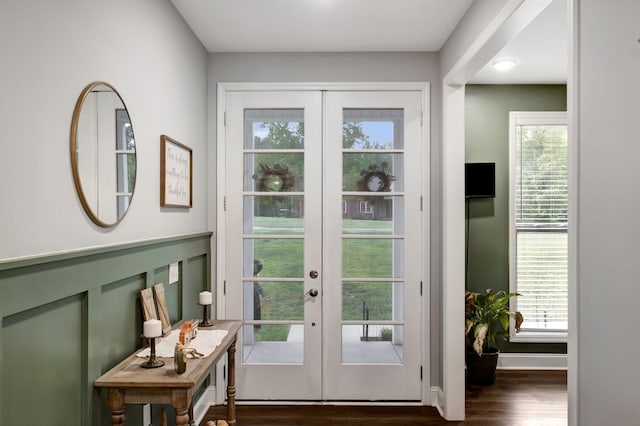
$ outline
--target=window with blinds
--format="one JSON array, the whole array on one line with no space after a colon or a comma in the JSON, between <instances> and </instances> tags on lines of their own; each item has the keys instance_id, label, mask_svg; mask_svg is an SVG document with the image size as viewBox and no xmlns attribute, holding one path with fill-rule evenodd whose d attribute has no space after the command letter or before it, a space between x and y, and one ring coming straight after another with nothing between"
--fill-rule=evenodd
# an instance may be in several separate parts
<instances>
[{"instance_id":1,"label":"window with blinds","mask_svg":"<svg viewBox=\"0 0 640 426\"><path fill-rule=\"evenodd\" d=\"M512 299L512 309L522 312L524 319L520 334L512 333L512 340L554 341L566 339L568 324L568 237L567 233L568 209L567 117L565 112L510 112L510 290L522 295Z\"/></svg>"}]
</instances>

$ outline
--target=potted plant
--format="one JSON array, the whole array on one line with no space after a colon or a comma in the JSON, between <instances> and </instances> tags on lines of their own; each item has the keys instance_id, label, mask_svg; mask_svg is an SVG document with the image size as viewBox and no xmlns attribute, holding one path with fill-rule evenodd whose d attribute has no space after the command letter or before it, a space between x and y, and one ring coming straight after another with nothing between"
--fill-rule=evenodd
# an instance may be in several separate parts
<instances>
[{"instance_id":1,"label":"potted plant","mask_svg":"<svg viewBox=\"0 0 640 426\"><path fill-rule=\"evenodd\" d=\"M470 383L481 384L490 384L494 383L499 350L497 346L499 340L506 340L508 336L509 323L510 317L515 319L515 331L519 332L524 316L519 312L513 312L509 310L509 299L520 295L516 293L508 293L502 290L495 293L489 288L484 294L465 291L465 320L467 378Z\"/></svg>"}]
</instances>

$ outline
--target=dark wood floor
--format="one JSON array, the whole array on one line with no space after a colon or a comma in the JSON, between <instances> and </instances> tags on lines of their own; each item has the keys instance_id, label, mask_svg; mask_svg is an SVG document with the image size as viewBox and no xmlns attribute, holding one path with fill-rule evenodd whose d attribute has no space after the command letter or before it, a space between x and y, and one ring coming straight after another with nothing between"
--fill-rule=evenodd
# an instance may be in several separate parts
<instances>
[{"instance_id":1,"label":"dark wood floor","mask_svg":"<svg viewBox=\"0 0 640 426\"><path fill-rule=\"evenodd\" d=\"M237 405L237 426L350 425L366 425L370 426L393 425L455 425L459 424L479 426L560 425L567 425L567 383L566 372L554 371L498 371L498 376L495 384L490 386L468 386L466 393L466 420L462 422L448 422L442 419L435 408L410 406L385 406L307 405L297 406ZM225 406L210 408L201 425L204 426L205 421L225 417Z\"/></svg>"}]
</instances>

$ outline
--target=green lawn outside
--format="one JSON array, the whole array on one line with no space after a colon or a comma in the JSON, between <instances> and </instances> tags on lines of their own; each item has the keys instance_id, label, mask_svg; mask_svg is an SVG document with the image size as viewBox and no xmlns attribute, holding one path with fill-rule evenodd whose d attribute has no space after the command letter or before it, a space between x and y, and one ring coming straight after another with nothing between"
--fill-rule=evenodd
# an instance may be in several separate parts
<instances>
[{"instance_id":1,"label":"green lawn outside","mask_svg":"<svg viewBox=\"0 0 640 426\"><path fill-rule=\"evenodd\" d=\"M343 239L343 273L345 277L358 278L390 278L392 271L392 253L393 239ZM254 256L264 264L259 277L280 277L295 278L304 276L303 263L303 239L254 239ZM363 301L369 305L369 320L391 320L392 282L366 282L351 282L343 284L343 320L361 320L363 316ZM261 284L264 295L261 299L261 320L303 320L303 295L302 282L265 282ZM287 218L255 217L254 226L261 228L256 233L262 235L284 235L299 234L302 227L302 218ZM286 340L288 327L262 325L256 335L256 339L266 341L279 341ZM370 220L344 220L344 226L353 229L362 229L381 230L387 234L391 222Z\"/></svg>"},{"instance_id":2,"label":"green lawn outside","mask_svg":"<svg viewBox=\"0 0 640 426\"><path fill-rule=\"evenodd\" d=\"M303 218L269 217L254 217L255 234L261 235L266 234L270 235L275 234L302 234L303 228ZM387 234L391 232L391 221L387 220L367 220L343 219L343 229L345 233L361 232L365 229L367 233L374 234L382 233Z\"/></svg>"}]
</instances>

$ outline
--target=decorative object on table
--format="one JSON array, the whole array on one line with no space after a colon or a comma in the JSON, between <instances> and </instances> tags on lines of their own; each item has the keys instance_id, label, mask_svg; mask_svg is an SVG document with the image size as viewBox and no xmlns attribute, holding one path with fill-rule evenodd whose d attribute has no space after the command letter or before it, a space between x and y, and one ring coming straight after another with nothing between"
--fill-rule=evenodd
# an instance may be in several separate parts
<instances>
[{"instance_id":1,"label":"decorative object on table","mask_svg":"<svg viewBox=\"0 0 640 426\"><path fill-rule=\"evenodd\" d=\"M193 185L192 174L192 149L165 135L161 135L160 162L160 202L162 207L183 207L188 208L192 207L192 189Z\"/></svg>"},{"instance_id":2,"label":"decorative object on table","mask_svg":"<svg viewBox=\"0 0 640 426\"><path fill-rule=\"evenodd\" d=\"M516 334L519 330L524 318L520 312L509 311L509 299L520 295L517 293L506 293L503 289L495 293L488 288L484 294L465 291L465 324L467 378L470 383L485 385L494 383L499 351L497 344L499 340L506 340L509 335L509 319L514 317Z\"/></svg>"},{"instance_id":3,"label":"decorative object on table","mask_svg":"<svg viewBox=\"0 0 640 426\"><path fill-rule=\"evenodd\" d=\"M224 330L219 330L214 328L204 329L198 328L197 338L190 340L188 346L184 345L187 358L200 358L209 356L226 336L227 332ZM180 342L180 335L182 328L181 327L172 330L169 334L156 341L156 356L159 358L174 358L175 344ZM142 358L148 358L150 354L150 347L145 347L136 353L136 356ZM193 320L192 322L198 323L199 320Z\"/></svg>"},{"instance_id":4,"label":"decorative object on table","mask_svg":"<svg viewBox=\"0 0 640 426\"><path fill-rule=\"evenodd\" d=\"M158 319L153 291L152 288L146 288L140 291L140 298L142 309L143 317L144 321L154 319Z\"/></svg>"},{"instance_id":5,"label":"decorative object on table","mask_svg":"<svg viewBox=\"0 0 640 426\"><path fill-rule=\"evenodd\" d=\"M195 348L191 347L186 347L188 348L184 348L184 353L186 358L189 359L197 359L206 357L206 355L200 352Z\"/></svg>"},{"instance_id":6,"label":"decorative object on table","mask_svg":"<svg viewBox=\"0 0 640 426\"><path fill-rule=\"evenodd\" d=\"M257 182L258 191L263 192L285 192L293 190L295 179L294 175L290 172L288 167L284 167L277 163L272 168L260 162L260 172L252 176Z\"/></svg>"},{"instance_id":7,"label":"decorative object on table","mask_svg":"<svg viewBox=\"0 0 640 426\"><path fill-rule=\"evenodd\" d=\"M212 303L212 293L208 291L203 291L199 293L199 304L203 306L203 318L199 325L201 327L210 327L214 325L212 321L209 320L208 313L208 308Z\"/></svg>"},{"instance_id":8,"label":"decorative object on table","mask_svg":"<svg viewBox=\"0 0 640 426\"><path fill-rule=\"evenodd\" d=\"M189 342L196 338L198 333L198 320L193 320L191 321L186 321L184 322L179 334L179 339L178 339L180 343L186 346Z\"/></svg>"},{"instance_id":9,"label":"decorative object on table","mask_svg":"<svg viewBox=\"0 0 640 426\"><path fill-rule=\"evenodd\" d=\"M162 334L165 335L171 331L171 324L166 300L165 295L164 287L162 283L160 283L153 286L153 292L157 310L158 315L158 319L162 322Z\"/></svg>"},{"instance_id":10,"label":"decorative object on table","mask_svg":"<svg viewBox=\"0 0 640 426\"><path fill-rule=\"evenodd\" d=\"M206 426L228 426L228 422L224 420L217 420L215 421L207 421L205 425Z\"/></svg>"},{"instance_id":11,"label":"decorative object on table","mask_svg":"<svg viewBox=\"0 0 640 426\"><path fill-rule=\"evenodd\" d=\"M186 370L186 355L184 351L184 345L180 343L176 343L174 355L174 368L177 374L183 374Z\"/></svg>"},{"instance_id":12,"label":"decorative object on table","mask_svg":"<svg viewBox=\"0 0 640 426\"><path fill-rule=\"evenodd\" d=\"M144 337L149 340L150 347L150 351L149 360L141 365L144 368L155 368L163 366L164 362L156 358L155 342L156 338L162 336L162 326L161 321L155 319L151 319L144 322L143 327L143 331Z\"/></svg>"}]
</instances>

